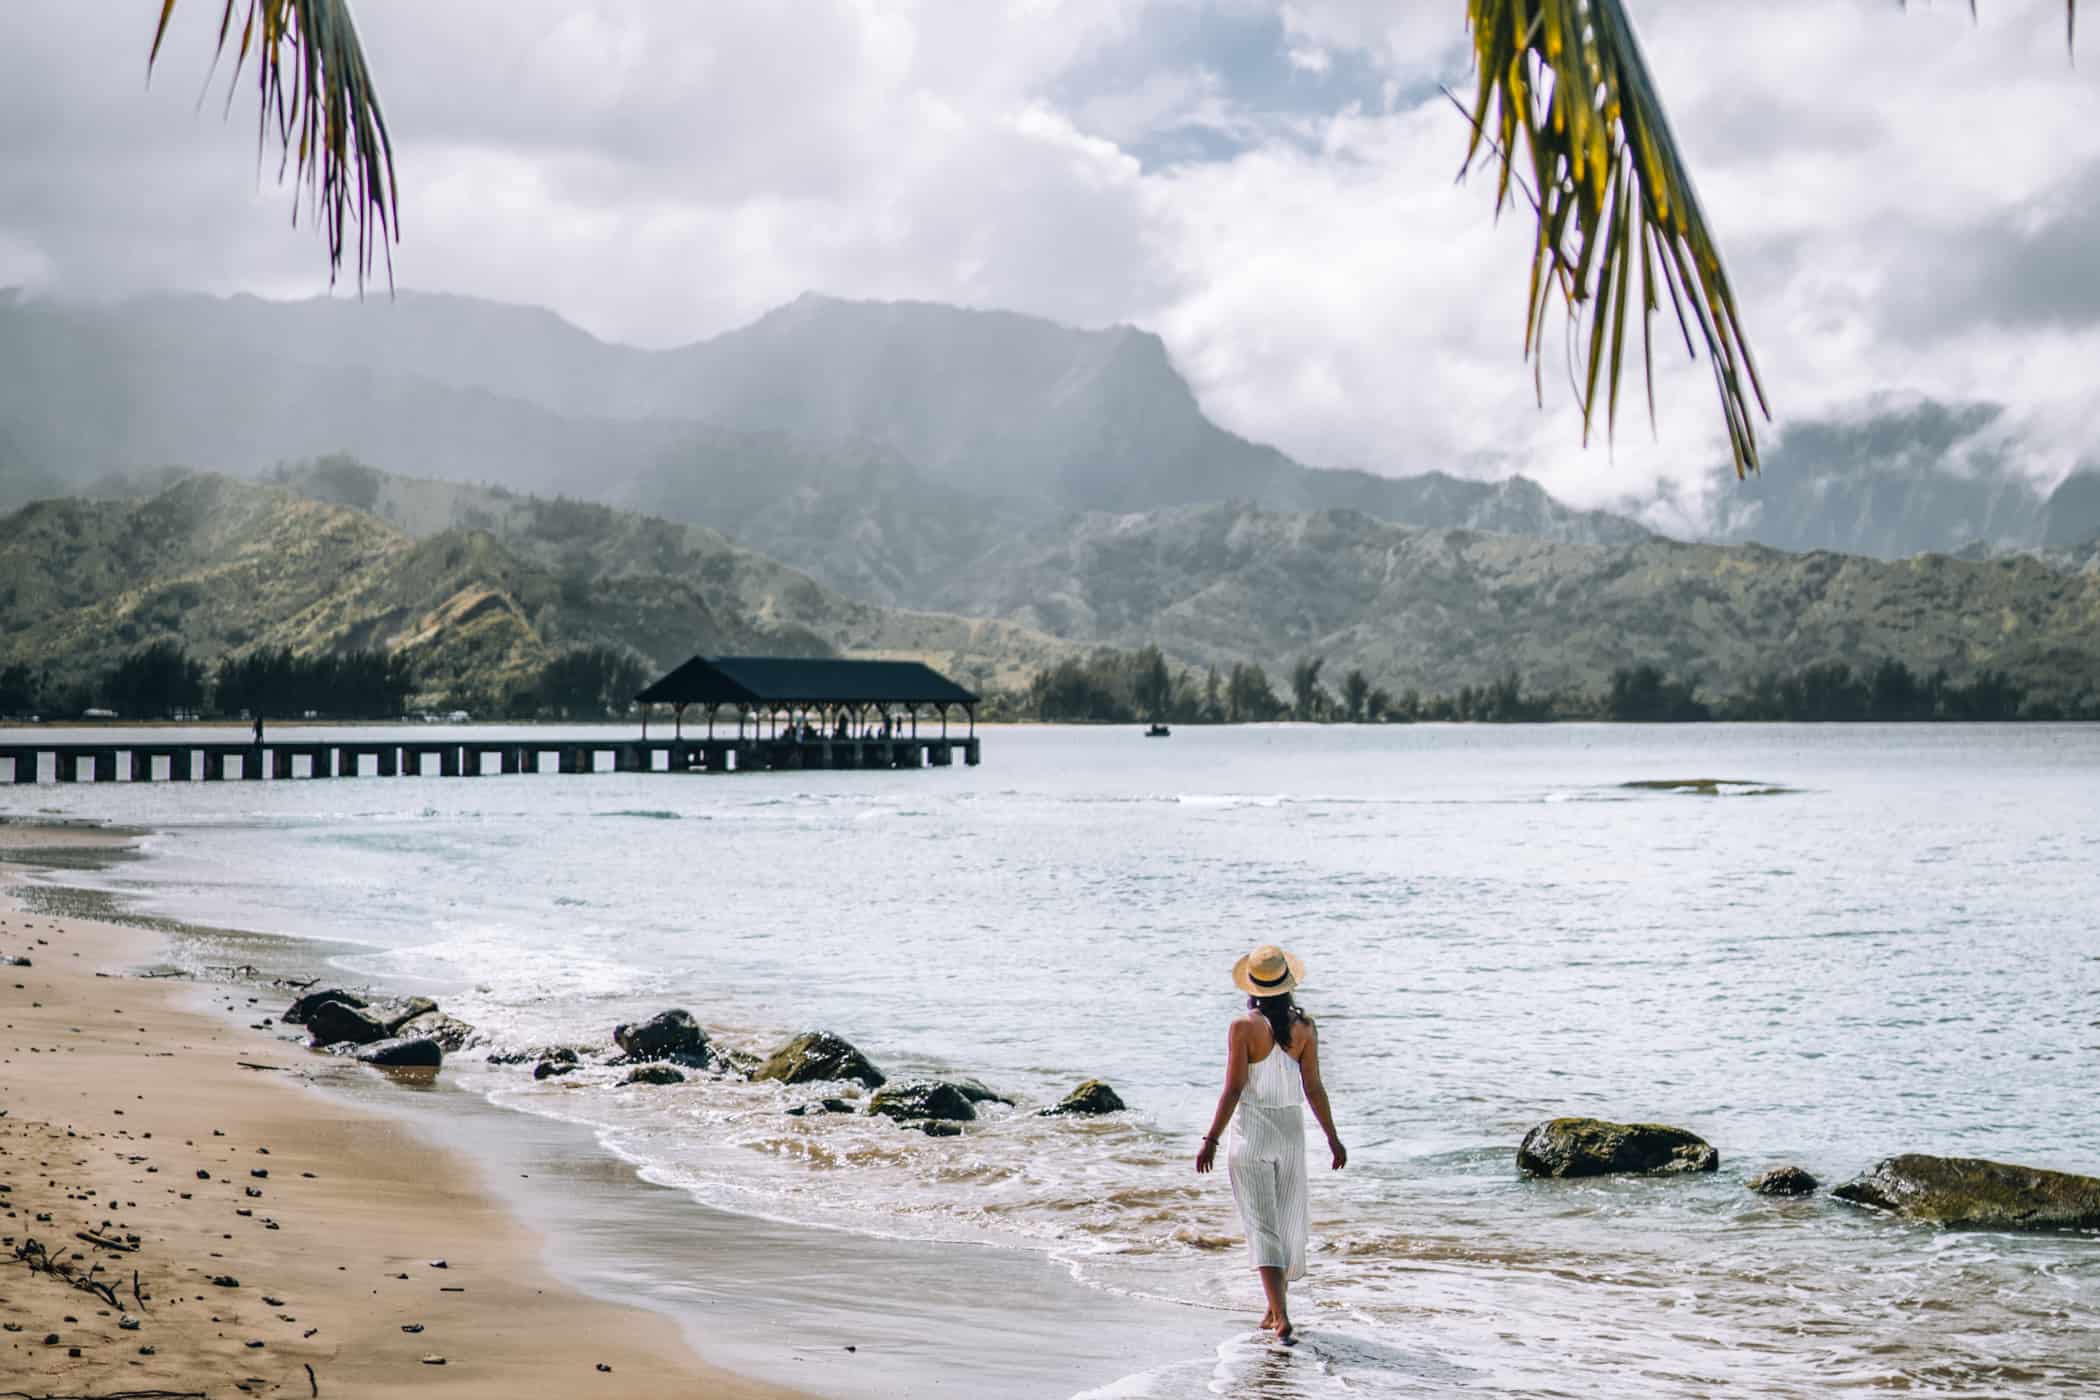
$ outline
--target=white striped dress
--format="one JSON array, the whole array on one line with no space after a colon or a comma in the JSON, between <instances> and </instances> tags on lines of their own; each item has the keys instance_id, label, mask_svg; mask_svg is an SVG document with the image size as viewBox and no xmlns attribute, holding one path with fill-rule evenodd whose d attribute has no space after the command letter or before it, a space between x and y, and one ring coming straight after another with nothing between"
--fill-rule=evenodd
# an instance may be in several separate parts
<instances>
[{"instance_id":1,"label":"white striped dress","mask_svg":"<svg viewBox=\"0 0 2100 1400\"><path fill-rule=\"evenodd\" d=\"M1254 1268L1284 1268L1287 1280L1304 1275L1308 1232L1308 1209L1303 1112L1304 1089L1299 1063L1279 1046L1251 1066L1233 1123L1228 1172L1234 1198L1247 1233Z\"/></svg>"}]
</instances>

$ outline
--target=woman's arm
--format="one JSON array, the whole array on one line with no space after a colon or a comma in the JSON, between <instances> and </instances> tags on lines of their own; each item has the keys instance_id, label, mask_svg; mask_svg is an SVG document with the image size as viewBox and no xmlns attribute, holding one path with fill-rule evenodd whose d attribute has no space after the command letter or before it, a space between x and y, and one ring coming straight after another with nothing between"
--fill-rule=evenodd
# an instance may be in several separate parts
<instances>
[{"instance_id":1,"label":"woman's arm","mask_svg":"<svg viewBox=\"0 0 2100 1400\"><path fill-rule=\"evenodd\" d=\"M1347 1163L1347 1153L1336 1132L1329 1102L1319 1071L1317 1034L1310 1025L1301 1028L1308 1038L1299 1061L1306 1098L1325 1133L1332 1155L1332 1169L1340 1171Z\"/></svg>"},{"instance_id":2,"label":"woman's arm","mask_svg":"<svg viewBox=\"0 0 2100 1400\"><path fill-rule=\"evenodd\" d=\"M1230 1026L1228 1037L1228 1061L1224 1084L1210 1127L1196 1158L1196 1169L1199 1174L1213 1170L1217 1148L1226 1125L1230 1120L1246 1084L1248 1072L1245 1049L1246 1023L1236 1019Z\"/></svg>"}]
</instances>

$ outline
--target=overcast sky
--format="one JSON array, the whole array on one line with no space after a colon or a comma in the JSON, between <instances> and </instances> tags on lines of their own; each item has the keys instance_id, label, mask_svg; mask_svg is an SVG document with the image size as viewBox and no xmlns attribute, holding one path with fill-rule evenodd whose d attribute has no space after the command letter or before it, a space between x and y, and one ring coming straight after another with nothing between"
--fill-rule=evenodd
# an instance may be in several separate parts
<instances>
[{"instance_id":1,"label":"overcast sky","mask_svg":"<svg viewBox=\"0 0 2100 1400\"><path fill-rule=\"evenodd\" d=\"M1160 332L1214 418L1314 464L1494 476L1524 470L1580 504L1604 504L1674 479L1696 498L1725 452L1706 368L1667 364L1659 435L1631 412L1614 449L1582 448L1568 388L1549 371L1543 412L1520 357L1527 227L1492 223L1490 183L1455 184L1466 131L1436 87L1469 81L1462 0L707 0L359 0L356 10L396 142L404 215L397 284L547 305L601 337L661 347L735 327L803 291L1010 308L1087 326L1129 321ZM2100 454L2100 55L2066 59L2062 0L1984 0L1980 24L1958 0L1901 11L1883 0L1633 0L1632 8L1726 251L1779 421L1861 415L1920 397L2005 403L1986 447L2046 481ZM0 59L0 283L77 296L174 287L300 297L327 288L318 236L288 227L291 196L257 171L249 88L222 121L223 77L199 108L218 3L183 0L163 68L147 86L144 61L159 0L8 0Z\"/></svg>"}]
</instances>

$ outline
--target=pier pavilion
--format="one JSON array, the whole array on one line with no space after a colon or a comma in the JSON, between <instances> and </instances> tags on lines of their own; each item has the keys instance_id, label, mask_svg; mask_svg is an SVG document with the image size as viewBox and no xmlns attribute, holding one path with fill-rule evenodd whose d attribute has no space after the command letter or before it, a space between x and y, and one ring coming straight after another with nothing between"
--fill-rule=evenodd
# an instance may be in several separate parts
<instances>
[{"instance_id":1,"label":"pier pavilion","mask_svg":"<svg viewBox=\"0 0 2100 1400\"><path fill-rule=\"evenodd\" d=\"M819 658L695 657L640 693L645 741L651 706L666 705L673 711L674 742L686 743L683 726L688 709L704 708L708 727L702 745L717 746L716 725L724 709L735 712L737 745L759 742L769 766L821 768L948 766L959 748L970 766L979 763L980 749L974 726L979 696L919 662ZM920 733L921 716L939 724L938 732ZM960 715L964 732L951 735L950 718Z\"/></svg>"}]
</instances>

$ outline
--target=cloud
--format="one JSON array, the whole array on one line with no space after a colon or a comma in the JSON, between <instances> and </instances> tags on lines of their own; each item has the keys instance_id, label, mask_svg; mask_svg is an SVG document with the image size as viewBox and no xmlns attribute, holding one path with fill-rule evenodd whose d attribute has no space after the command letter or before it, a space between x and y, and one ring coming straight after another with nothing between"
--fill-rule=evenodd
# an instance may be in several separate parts
<instances>
[{"instance_id":1,"label":"cloud","mask_svg":"<svg viewBox=\"0 0 2100 1400\"><path fill-rule=\"evenodd\" d=\"M728 329L803 291L1008 307L1084 325L1129 321L1157 328L1220 421L1318 464L1529 475L1585 505L1671 488L1672 509L1700 513L1725 455L1706 366L1686 363L1667 314L1657 330L1659 411L1652 435L1638 383L1626 386L1616 444L1583 446L1555 342L1539 403L1520 353L1528 230L1514 215L1495 224L1486 183L1455 183L1466 130L1437 88L1469 84L1469 49L1460 0L718 0L701 9L599 0L364 0L357 8L398 142L404 221L395 267L402 286L545 304L605 337L662 346ZM1644 39L1725 247L1778 419L1766 436L1890 399L1997 403L1992 452L2044 480L2069 470L2100 431L2100 274L2089 252L2100 229L2100 83L2065 60L2059 0L1990 0L1973 24L1964 6L1889 8L1815 0L1635 0ZM153 5L101 9L90 25L70 0L16 0L0 62L0 280L83 296L174 286L301 296L326 287L312 235L287 232L293 200L257 162L248 87L221 121L222 87L200 106L217 6L183 0L162 72L141 89Z\"/></svg>"}]
</instances>

